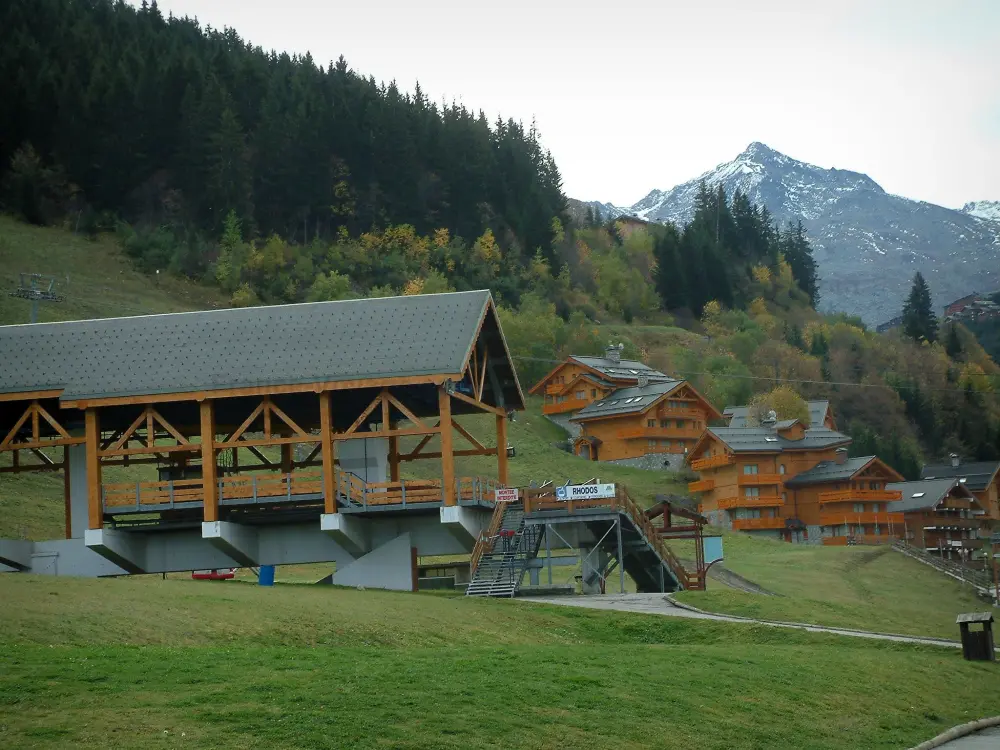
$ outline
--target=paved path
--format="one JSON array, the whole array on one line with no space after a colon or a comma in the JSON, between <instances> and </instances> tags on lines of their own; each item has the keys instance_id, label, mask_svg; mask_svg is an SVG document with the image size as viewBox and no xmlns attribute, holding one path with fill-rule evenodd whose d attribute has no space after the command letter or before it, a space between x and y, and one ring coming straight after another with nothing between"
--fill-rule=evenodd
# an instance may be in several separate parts
<instances>
[{"instance_id":1,"label":"paved path","mask_svg":"<svg viewBox=\"0 0 1000 750\"><path fill-rule=\"evenodd\" d=\"M939 746L943 750L997 750L1000 746L1000 727L995 727L961 738L957 739Z\"/></svg>"},{"instance_id":2,"label":"paved path","mask_svg":"<svg viewBox=\"0 0 1000 750\"><path fill-rule=\"evenodd\" d=\"M847 636L935 646L960 647L959 642L941 639L889 634L794 623L777 622L695 611L678 606L662 593L647 594L616 594L552 597L521 597L514 601L531 602L607 610L611 610L737 623L753 623L819 633L829 633Z\"/></svg>"}]
</instances>

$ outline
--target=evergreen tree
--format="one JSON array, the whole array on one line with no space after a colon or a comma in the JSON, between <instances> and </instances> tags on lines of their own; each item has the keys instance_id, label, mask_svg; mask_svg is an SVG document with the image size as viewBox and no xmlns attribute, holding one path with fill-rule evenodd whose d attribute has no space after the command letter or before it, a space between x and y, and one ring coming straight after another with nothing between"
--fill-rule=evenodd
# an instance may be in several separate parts
<instances>
[{"instance_id":1,"label":"evergreen tree","mask_svg":"<svg viewBox=\"0 0 1000 750\"><path fill-rule=\"evenodd\" d=\"M957 359L963 352L963 347L958 332L956 323L952 323L948 328L948 332L946 342L946 352L950 358Z\"/></svg>"},{"instance_id":2,"label":"evergreen tree","mask_svg":"<svg viewBox=\"0 0 1000 750\"><path fill-rule=\"evenodd\" d=\"M906 335L914 340L932 342L937 340L938 322L933 310L930 292L929 288L921 273L917 272L914 279L911 291L903 309L903 330Z\"/></svg>"},{"instance_id":3,"label":"evergreen tree","mask_svg":"<svg viewBox=\"0 0 1000 750\"><path fill-rule=\"evenodd\" d=\"M791 268L793 276L798 285L809 297L810 302L814 307L819 299L818 281L815 261L813 258L811 248L805 236L805 230L800 220L796 225L789 224L788 228L782 237L781 248L786 260Z\"/></svg>"}]
</instances>

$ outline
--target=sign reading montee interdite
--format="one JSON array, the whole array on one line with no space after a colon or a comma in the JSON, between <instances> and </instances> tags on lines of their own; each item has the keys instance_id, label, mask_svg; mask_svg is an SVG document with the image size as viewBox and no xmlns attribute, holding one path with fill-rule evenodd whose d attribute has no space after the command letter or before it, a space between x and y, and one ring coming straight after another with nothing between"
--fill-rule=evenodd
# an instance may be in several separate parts
<instances>
[{"instance_id":1,"label":"sign reading montee interdite","mask_svg":"<svg viewBox=\"0 0 1000 750\"><path fill-rule=\"evenodd\" d=\"M556 499L565 501L606 498L610 498L615 497L615 484L587 484L585 485L567 485L556 488Z\"/></svg>"}]
</instances>

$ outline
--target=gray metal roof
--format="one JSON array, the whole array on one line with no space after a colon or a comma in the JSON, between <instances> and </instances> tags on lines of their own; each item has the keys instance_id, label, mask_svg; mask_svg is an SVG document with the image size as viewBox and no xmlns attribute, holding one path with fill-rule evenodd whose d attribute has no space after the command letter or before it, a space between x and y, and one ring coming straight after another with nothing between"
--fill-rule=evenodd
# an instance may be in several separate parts
<instances>
[{"instance_id":1,"label":"gray metal roof","mask_svg":"<svg viewBox=\"0 0 1000 750\"><path fill-rule=\"evenodd\" d=\"M747 423L749 414L749 406L727 406L722 415L730 418L728 427L748 427ZM825 418L829 408L829 400L816 400L807 402L811 426L820 426L824 424Z\"/></svg>"},{"instance_id":2,"label":"gray metal roof","mask_svg":"<svg viewBox=\"0 0 1000 750\"><path fill-rule=\"evenodd\" d=\"M651 383L643 387L631 387L618 389L603 399L589 405L572 416L570 421L584 421L591 419L635 413L640 413L646 409L660 397L673 391L686 381L680 380L672 380L665 382Z\"/></svg>"},{"instance_id":3,"label":"gray metal roof","mask_svg":"<svg viewBox=\"0 0 1000 750\"><path fill-rule=\"evenodd\" d=\"M850 437L824 427L806 428L803 438L798 440L791 440L781 436L774 428L761 427L751 428L711 427L707 430L724 443L735 452L761 452L778 453L789 450L814 450L850 444Z\"/></svg>"},{"instance_id":4,"label":"gray metal roof","mask_svg":"<svg viewBox=\"0 0 1000 750\"><path fill-rule=\"evenodd\" d=\"M1000 462L977 462L973 463L962 463L955 467L950 464L928 465L924 466L921 472L921 479L953 477L966 480L962 483L969 489L975 492L981 492L987 489L991 481L1000 468Z\"/></svg>"},{"instance_id":5,"label":"gray metal roof","mask_svg":"<svg viewBox=\"0 0 1000 750\"><path fill-rule=\"evenodd\" d=\"M877 457L874 456L847 458L843 464L833 460L821 461L812 468L798 474L785 482L786 486L802 486L849 480L856 474L863 469Z\"/></svg>"},{"instance_id":6,"label":"gray metal roof","mask_svg":"<svg viewBox=\"0 0 1000 750\"><path fill-rule=\"evenodd\" d=\"M622 360L617 363L610 359L603 357L570 355L569 359L598 371L604 376L611 379L636 379L641 375L648 377L650 381L660 382L674 380L662 372L653 369L641 362L629 360Z\"/></svg>"},{"instance_id":7,"label":"gray metal roof","mask_svg":"<svg viewBox=\"0 0 1000 750\"><path fill-rule=\"evenodd\" d=\"M954 477L945 479L923 480L906 482L890 483L885 486L889 490L902 492L902 500L892 502L892 512L906 512L934 508L947 497L954 487L961 488L960 495L972 498L972 494L968 491Z\"/></svg>"},{"instance_id":8,"label":"gray metal roof","mask_svg":"<svg viewBox=\"0 0 1000 750\"><path fill-rule=\"evenodd\" d=\"M365 379L460 373L491 299L489 290L454 293L355 300L0 327L0 394L64 388L63 400L128 396ZM498 322L491 313L482 331L509 407L523 408L515 373L506 355Z\"/></svg>"}]
</instances>

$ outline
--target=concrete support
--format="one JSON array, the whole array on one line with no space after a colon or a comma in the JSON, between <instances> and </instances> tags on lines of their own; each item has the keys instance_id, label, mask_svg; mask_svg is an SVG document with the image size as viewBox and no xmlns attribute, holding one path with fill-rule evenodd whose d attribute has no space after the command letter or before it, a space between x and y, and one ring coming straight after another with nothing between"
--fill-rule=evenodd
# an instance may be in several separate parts
<instances>
[{"instance_id":1,"label":"concrete support","mask_svg":"<svg viewBox=\"0 0 1000 750\"><path fill-rule=\"evenodd\" d=\"M336 456L341 470L354 474L367 483L382 483L387 481L389 445L387 438L368 438L349 440L337 441L335 445Z\"/></svg>"},{"instance_id":2,"label":"concrete support","mask_svg":"<svg viewBox=\"0 0 1000 750\"><path fill-rule=\"evenodd\" d=\"M202 538L206 540L214 547L241 566L252 567L259 565L258 542L258 533L256 529L229 522L215 521L202 523Z\"/></svg>"},{"instance_id":3,"label":"concrete support","mask_svg":"<svg viewBox=\"0 0 1000 750\"><path fill-rule=\"evenodd\" d=\"M334 513L321 515L321 529L354 557L361 557L369 551L369 544L367 540L367 523L363 519L353 518L344 514Z\"/></svg>"},{"instance_id":4,"label":"concrete support","mask_svg":"<svg viewBox=\"0 0 1000 750\"><path fill-rule=\"evenodd\" d=\"M409 534L403 534L377 548L334 573L331 582L336 585L407 591L414 590L415 575L413 551Z\"/></svg>"},{"instance_id":5,"label":"concrete support","mask_svg":"<svg viewBox=\"0 0 1000 750\"><path fill-rule=\"evenodd\" d=\"M580 552L582 563L582 578L581 585L582 593L588 595L601 593L601 579L610 561L610 556L600 547L589 548L581 547Z\"/></svg>"},{"instance_id":6,"label":"concrete support","mask_svg":"<svg viewBox=\"0 0 1000 750\"><path fill-rule=\"evenodd\" d=\"M87 449L86 445L67 446L67 456L69 463L67 471L69 476L68 480L70 492L70 538L82 540L85 530L88 526L88 486L87 463Z\"/></svg>"},{"instance_id":7,"label":"concrete support","mask_svg":"<svg viewBox=\"0 0 1000 750\"><path fill-rule=\"evenodd\" d=\"M34 543L26 540L14 540L0 539L0 564L8 566L17 570L29 570L31 566L31 561L34 548Z\"/></svg>"},{"instance_id":8,"label":"concrete support","mask_svg":"<svg viewBox=\"0 0 1000 750\"><path fill-rule=\"evenodd\" d=\"M87 529L85 533L85 546L130 573L146 573L144 555L145 545L134 535L109 529L100 528L96 529Z\"/></svg>"},{"instance_id":9,"label":"concrete support","mask_svg":"<svg viewBox=\"0 0 1000 750\"><path fill-rule=\"evenodd\" d=\"M440 521L457 540L471 551L479 537L482 530L488 523L488 516L471 508L456 506L444 506L439 509L440 513Z\"/></svg>"}]
</instances>

